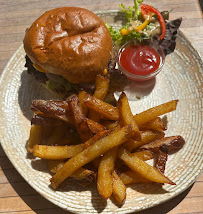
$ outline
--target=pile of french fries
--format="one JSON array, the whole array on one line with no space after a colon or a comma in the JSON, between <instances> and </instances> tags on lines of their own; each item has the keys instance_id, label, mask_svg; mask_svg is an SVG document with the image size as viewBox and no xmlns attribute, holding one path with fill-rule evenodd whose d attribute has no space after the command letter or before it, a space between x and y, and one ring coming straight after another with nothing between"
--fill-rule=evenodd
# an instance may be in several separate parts
<instances>
[{"instance_id":1,"label":"pile of french fries","mask_svg":"<svg viewBox=\"0 0 203 214\"><path fill-rule=\"evenodd\" d=\"M64 180L69 179L73 180L82 185L87 185L96 180L99 193L103 198L108 199L113 195L119 206L123 204L126 198L126 185L136 183L165 183L173 185L176 184L164 175L165 168L168 155L177 151L182 148L185 142L181 136L164 137L166 128L162 120L159 116L175 110L178 101L174 100L149 109L140 113L133 115L130 108L128 100L124 92L121 94L116 107L104 102L105 96L107 95L109 84L109 80L102 76L98 76L95 83L95 91L93 96L82 90L78 95L74 94L69 97L64 101L54 100L33 100L30 108L34 111L27 150L35 156L47 160L49 169L53 174L51 180L51 186L55 189L61 185ZM146 161L150 159L154 159L154 165L149 165Z\"/></svg>"}]
</instances>

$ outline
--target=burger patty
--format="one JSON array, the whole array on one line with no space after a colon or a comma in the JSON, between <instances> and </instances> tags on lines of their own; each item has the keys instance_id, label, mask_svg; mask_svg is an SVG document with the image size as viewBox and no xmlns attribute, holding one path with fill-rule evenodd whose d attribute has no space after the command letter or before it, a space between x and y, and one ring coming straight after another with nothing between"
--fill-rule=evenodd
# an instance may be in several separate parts
<instances>
[{"instance_id":1,"label":"burger patty","mask_svg":"<svg viewBox=\"0 0 203 214\"><path fill-rule=\"evenodd\" d=\"M25 67L27 68L28 74L30 74L39 82L43 84L46 84L46 81L48 81L48 79L45 73L40 72L36 70L33 66L33 64L29 57L26 55L25 59L26 59Z\"/></svg>"},{"instance_id":2,"label":"burger patty","mask_svg":"<svg viewBox=\"0 0 203 214\"><path fill-rule=\"evenodd\" d=\"M63 95L64 97L68 96L73 93L78 92L80 89L78 85L72 84L60 76L58 75L48 74L41 72L37 70L33 67L33 64L29 57L26 55L25 59L26 59L25 67L27 68L27 72L35 78L35 80L44 86L51 91L55 92L55 93Z\"/></svg>"}]
</instances>

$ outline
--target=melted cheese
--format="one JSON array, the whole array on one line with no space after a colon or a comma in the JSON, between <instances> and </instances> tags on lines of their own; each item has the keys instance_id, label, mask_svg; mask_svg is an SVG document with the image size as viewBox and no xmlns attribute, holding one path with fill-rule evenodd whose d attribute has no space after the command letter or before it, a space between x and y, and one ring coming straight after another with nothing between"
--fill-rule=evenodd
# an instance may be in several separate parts
<instances>
[{"instance_id":1,"label":"melted cheese","mask_svg":"<svg viewBox=\"0 0 203 214\"><path fill-rule=\"evenodd\" d=\"M47 73L49 73L47 71L43 69L39 66L37 64L33 64L33 67L40 72Z\"/></svg>"}]
</instances>

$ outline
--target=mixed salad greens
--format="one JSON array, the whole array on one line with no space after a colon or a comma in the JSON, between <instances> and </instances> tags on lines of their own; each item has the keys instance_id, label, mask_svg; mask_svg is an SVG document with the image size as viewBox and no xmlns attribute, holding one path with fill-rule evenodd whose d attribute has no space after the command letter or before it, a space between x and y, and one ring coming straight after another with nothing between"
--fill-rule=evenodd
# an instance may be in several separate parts
<instances>
[{"instance_id":1,"label":"mixed salad greens","mask_svg":"<svg viewBox=\"0 0 203 214\"><path fill-rule=\"evenodd\" d=\"M113 27L106 24L111 34L112 39L117 47L121 47L125 42L132 40L136 40L141 41L150 39L155 41L155 43L159 44L166 54L173 52L175 48L175 41L178 29L181 23L182 19L180 18L173 21L169 21L169 11L160 12L155 8L149 5L143 4L143 0L134 0L134 6L130 6L126 8L123 4L119 5L126 17L126 23L121 29L117 30L113 29Z\"/></svg>"}]
</instances>

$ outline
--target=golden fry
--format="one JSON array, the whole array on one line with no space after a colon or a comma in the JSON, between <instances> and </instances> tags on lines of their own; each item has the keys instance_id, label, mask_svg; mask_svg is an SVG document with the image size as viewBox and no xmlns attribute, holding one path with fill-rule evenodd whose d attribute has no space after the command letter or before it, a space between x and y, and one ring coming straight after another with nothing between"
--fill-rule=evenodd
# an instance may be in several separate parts
<instances>
[{"instance_id":1,"label":"golden fry","mask_svg":"<svg viewBox=\"0 0 203 214\"><path fill-rule=\"evenodd\" d=\"M65 161L63 160L47 160L48 167L49 169L52 173L56 173L56 172L60 170L58 169L61 169L65 163Z\"/></svg>"},{"instance_id":2,"label":"golden fry","mask_svg":"<svg viewBox=\"0 0 203 214\"><path fill-rule=\"evenodd\" d=\"M113 194L118 204L121 205L123 204L126 198L126 187L125 185L116 172L117 171L113 171L112 175L113 179Z\"/></svg>"},{"instance_id":3,"label":"golden fry","mask_svg":"<svg viewBox=\"0 0 203 214\"><path fill-rule=\"evenodd\" d=\"M95 83L95 91L93 96L98 99L103 101L105 98L108 91L109 85L109 79L107 79L104 77L100 75L99 74L96 78ZM100 115L96 112L90 109L89 112L88 118L97 122L100 122Z\"/></svg>"},{"instance_id":4,"label":"golden fry","mask_svg":"<svg viewBox=\"0 0 203 214\"><path fill-rule=\"evenodd\" d=\"M96 98L92 96L88 95L87 94L87 98L84 101L85 105L89 108L93 110L102 116L103 118L111 120L118 120L119 116L119 113L117 108L111 105Z\"/></svg>"},{"instance_id":5,"label":"golden fry","mask_svg":"<svg viewBox=\"0 0 203 214\"><path fill-rule=\"evenodd\" d=\"M64 136L66 132L67 127L63 125L59 126L55 126L51 134L48 138L46 142L46 144L52 146L50 145L54 145L58 143Z\"/></svg>"},{"instance_id":6,"label":"golden fry","mask_svg":"<svg viewBox=\"0 0 203 214\"><path fill-rule=\"evenodd\" d=\"M79 185L83 187L85 187L89 186L93 184L94 181L95 183L96 177L96 173L90 170L82 168L81 168L76 171L70 176L70 180L73 181ZM82 170L83 170L83 172L81 171L81 175L80 172L76 172L78 171Z\"/></svg>"},{"instance_id":7,"label":"golden fry","mask_svg":"<svg viewBox=\"0 0 203 214\"><path fill-rule=\"evenodd\" d=\"M118 103L119 117L119 121L120 121L122 126L123 126L127 125L132 124L134 131L133 139L136 140L141 140L141 136L139 130L139 129L135 121L129 105L129 103L126 95L123 91L119 98Z\"/></svg>"},{"instance_id":8,"label":"golden fry","mask_svg":"<svg viewBox=\"0 0 203 214\"><path fill-rule=\"evenodd\" d=\"M172 100L172 101L156 106L149 109L140 113L135 115L134 118L138 126L139 127L155 119L159 116L175 110L177 105L178 100Z\"/></svg>"},{"instance_id":9,"label":"golden fry","mask_svg":"<svg viewBox=\"0 0 203 214\"><path fill-rule=\"evenodd\" d=\"M60 160L70 158L76 155L82 151L83 151L84 145L85 144L78 144L80 145L64 146L55 146L39 145L35 145L33 151L34 156L39 157L43 159L56 160Z\"/></svg>"},{"instance_id":10,"label":"golden fry","mask_svg":"<svg viewBox=\"0 0 203 214\"><path fill-rule=\"evenodd\" d=\"M80 168L74 172L71 176L73 178L78 179L78 180L89 176L93 174L94 174L94 172L88 169L86 169L82 167Z\"/></svg>"},{"instance_id":11,"label":"golden fry","mask_svg":"<svg viewBox=\"0 0 203 214\"><path fill-rule=\"evenodd\" d=\"M115 127L118 126L118 121L102 120L104 121L101 121L101 123L104 127L105 125L105 128L109 130L117 128Z\"/></svg>"},{"instance_id":12,"label":"golden fry","mask_svg":"<svg viewBox=\"0 0 203 214\"><path fill-rule=\"evenodd\" d=\"M95 142L103 137L109 133L110 133L110 130L105 130L101 132L99 132L96 134L94 136L84 143L84 147L85 149L89 147L93 144L95 143L93 142Z\"/></svg>"},{"instance_id":13,"label":"golden fry","mask_svg":"<svg viewBox=\"0 0 203 214\"><path fill-rule=\"evenodd\" d=\"M70 131L68 128L67 131L64 137L57 142L58 147L59 145L62 146L69 145L73 145L80 144L81 142L79 134L74 131Z\"/></svg>"},{"instance_id":14,"label":"golden fry","mask_svg":"<svg viewBox=\"0 0 203 214\"><path fill-rule=\"evenodd\" d=\"M105 98L107 94L109 86L109 79L108 79L103 76L99 75L96 77L95 84L95 91L93 96L103 101Z\"/></svg>"},{"instance_id":15,"label":"golden fry","mask_svg":"<svg viewBox=\"0 0 203 214\"><path fill-rule=\"evenodd\" d=\"M81 167L72 174L71 177L78 180L82 179L91 175L95 173L94 172L88 169L86 169L82 167ZM63 160L48 160L48 165L49 169L52 173L56 173L57 172L62 168L65 163L65 161Z\"/></svg>"},{"instance_id":16,"label":"golden fry","mask_svg":"<svg viewBox=\"0 0 203 214\"><path fill-rule=\"evenodd\" d=\"M133 155L125 149L121 147L119 150L118 154L119 156L130 169L138 173L145 178L154 182L161 183L167 183L173 185L175 185L175 183L161 173L155 168L151 166L145 162L134 155Z\"/></svg>"},{"instance_id":17,"label":"golden fry","mask_svg":"<svg viewBox=\"0 0 203 214\"><path fill-rule=\"evenodd\" d=\"M113 179L111 175L113 170L114 170L115 161L117 156L117 147L114 148L106 152L101 159L98 169L97 186L97 188L100 194L103 198L107 199L111 196L113 189Z\"/></svg>"},{"instance_id":18,"label":"golden fry","mask_svg":"<svg viewBox=\"0 0 203 214\"><path fill-rule=\"evenodd\" d=\"M42 126L32 125L31 124L30 134L28 142L27 151L30 153L34 152L33 151L33 149L36 144L40 144L42 139L42 134L43 128Z\"/></svg>"},{"instance_id":19,"label":"golden fry","mask_svg":"<svg viewBox=\"0 0 203 214\"><path fill-rule=\"evenodd\" d=\"M136 172L130 170L125 172L124 172L119 175L120 178L125 185L129 184L140 183L152 183L152 182L143 177L139 174Z\"/></svg>"},{"instance_id":20,"label":"golden fry","mask_svg":"<svg viewBox=\"0 0 203 214\"><path fill-rule=\"evenodd\" d=\"M146 151L141 151L133 153L131 153L133 158L134 154L135 156L144 161L146 161L152 159L153 159L154 155L152 154L154 153L149 150L144 150Z\"/></svg>"},{"instance_id":21,"label":"golden fry","mask_svg":"<svg viewBox=\"0 0 203 214\"><path fill-rule=\"evenodd\" d=\"M91 132L95 134L99 132L104 131L106 128L102 125L94 121L87 118L86 119L86 120L90 130L91 130Z\"/></svg>"},{"instance_id":22,"label":"golden fry","mask_svg":"<svg viewBox=\"0 0 203 214\"><path fill-rule=\"evenodd\" d=\"M46 141L48 137L50 137L55 127L56 126L43 126L43 131L42 136L43 134L43 140L45 140Z\"/></svg>"},{"instance_id":23,"label":"golden fry","mask_svg":"<svg viewBox=\"0 0 203 214\"><path fill-rule=\"evenodd\" d=\"M132 151L140 147L141 146L151 142L157 139L159 139L163 138L165 134L163 133L165 132L151 131L140 131L141 135L141 141L136 141L132 139L129 139L126 143L125 141L124 146L128 151Z\"/></svg>"},{"instance_id":24,"label":"golden fry","mask_svg":"<svg viewBox=\"0 0 203 214\"><path fill-rule=\"evenodd\" d=\"M88 108L87 107L84 103L83 100L87 97L87 93L84 91L80 91L78 95L78 99L79 99L82 111L85 116L87 116L88 112Z\"/></svg>"},{"instance_id":25,"label":"golden fry","mask_svg":"<svg viewBox=\"0 0 203 214\"><path fill-rule=\"evenodd\" d=\"M155 118L154 120L147 122L149 123L144 124L138 128L140 128L140 130L152 130L161 131L165 131L166 129L166 127L163 122L161 118L159 117Z\"/></svg>"},{"instance_id":26,"label":"golden fry","mask_svg":"<svg viewBox=\"0 0 203 214\"><path fill-rule=\"evenodd\" d=\"M132 136L132 125L128 125L118 130L112 131L110 134L103 138L97 141L91 146L72 158L67 161L63 167L63 168L58 171L51 179L51 184L54 189L55 189L68 177L75 171L84 165L88 163L106 152L112 148L121 144L126 141L126 140Z\"/></svg>"}]
</instances>

